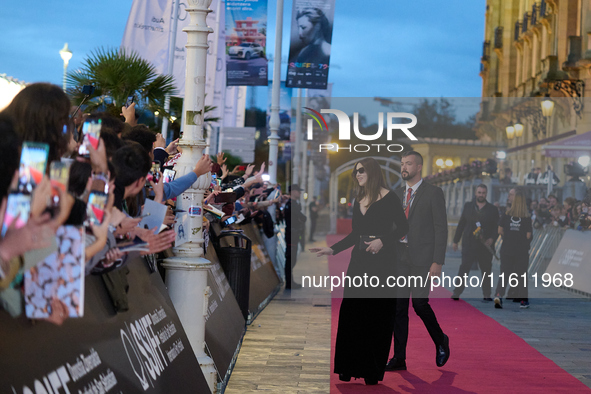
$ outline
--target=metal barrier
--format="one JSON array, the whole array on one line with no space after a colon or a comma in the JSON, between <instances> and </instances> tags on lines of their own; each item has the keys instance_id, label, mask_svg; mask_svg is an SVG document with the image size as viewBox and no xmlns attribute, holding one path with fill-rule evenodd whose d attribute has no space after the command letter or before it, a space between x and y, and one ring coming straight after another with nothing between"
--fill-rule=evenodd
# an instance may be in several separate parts
<instances>
[{"instance_id":1,"label":"metal barrier","mask_svg":"<svg viewBox=\"0 0 591 394\"><path fill-rule=\"evenodd\" d=\"M528 271L529 275L534 273L543 274L546 270L566 230L562 228L553 226L546 226L545 228L537 229L533 229L532 240L530 247ZM451 247L454 235L457 228L457 223L448 223L448 247ZM495 249L496 255L500 257L500 252L503 241L500 235L495 244ZM496 259L493 259L493 263L500 261Z\"/></svg>"},{"instance_id":2,"label":"metal barrier","mask_svg":"<svg viewBox=\"0 0 591 394\"><path fill-rule=\"evenodd\" d=\"M530 256L528 269L528 273L531 274L535 273L542 274L545 272L566 230L562 228L553 226L546 226L545 228L539 229L534 229L530 249Z\"/></svg>"}]
</instances>

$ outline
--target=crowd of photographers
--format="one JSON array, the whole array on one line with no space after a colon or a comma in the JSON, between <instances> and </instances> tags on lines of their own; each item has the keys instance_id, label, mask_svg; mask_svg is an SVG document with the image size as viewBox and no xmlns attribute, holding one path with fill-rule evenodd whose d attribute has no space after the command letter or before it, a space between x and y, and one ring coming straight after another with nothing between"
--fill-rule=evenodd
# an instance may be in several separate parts
<instances>
[{"instance_id":1,"label":"crowd of photographers","mask_svg":"<svg viewBox=\"0 0 591 394\"><path fill-rule=\"evenodd\" d=\"M124 311L128 308L126 295L128 267L126 263L141 254L152 270L156 270L158 258L168 256L175 241L174 227L180 210L176 209L176 197L193 185L199 176L211 172L214 180L203 201L204 239L206 248L211 222L218 222L224 227L255 221L269 238L273 236L274 226L267 209L275 203L279 208L286 200L279 187L263 181L264 163L256 174L253 165L239 166L229 171L223 154L219 154L214 163L208 155L203 155L189 172L176 178L175 166L183 152L175 140L167 145L161 135L153 133L145 125L136 125L135 104L130 103L122 108L123 120L105 113L87 114L73 113L69 99L59 86L38 82L23 89L0 115L0 169L0 223L4 223L0 243L0 307L16 318L28 308L23 277L39 277L44 273L36 266L53 251L58 254L55 270L63 269L68 254L74 255L72 243L61 236L60 230L70 225L83 231L83 274L101 275L116 311ZM74 314L70 301L57 294L57 287L46 285L46 304L41 303L41 311L47 314L46 320L58 324ZM148 202L167 205L165 218L160 228L142 227L143 211Z\"/></svg>"}]
</instances>

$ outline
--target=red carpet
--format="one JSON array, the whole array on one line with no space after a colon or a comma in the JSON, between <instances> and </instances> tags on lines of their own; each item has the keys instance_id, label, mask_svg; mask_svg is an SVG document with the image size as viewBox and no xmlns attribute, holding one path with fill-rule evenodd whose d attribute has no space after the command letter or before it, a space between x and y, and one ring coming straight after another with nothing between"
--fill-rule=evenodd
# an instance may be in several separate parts
<instances>
[{"instance_id":1,"label":"red carpet","mask_svg":"<svg viewBox=\"0 0 591 394\"><path fill-rule=\"evenodd\" d=\"M540 353L515 334L464 301L455 302L448 297L442 298L435 298L430 301L443 330L450 338L450 359L444 367L438 368L435 364L435 348L422 322L410 307L410 321L407 360L408 371L396 372L386 372L385 380L376 386L365 386L362 379L345 382L339 381L336 374L331 373L331 393L507 393L527 393L590 392L589 388ZM329 269L331 275L340 274L348 264L350 257L350 251L329 257ZM332 360L334 356L334 349L341 298L332 298ZM331 245L343 237L342 236L327 236L327 244ZM440 292L448 292L442 288ZM333 367L331 360L331 372Z\"/></svg>"}]
</instances>

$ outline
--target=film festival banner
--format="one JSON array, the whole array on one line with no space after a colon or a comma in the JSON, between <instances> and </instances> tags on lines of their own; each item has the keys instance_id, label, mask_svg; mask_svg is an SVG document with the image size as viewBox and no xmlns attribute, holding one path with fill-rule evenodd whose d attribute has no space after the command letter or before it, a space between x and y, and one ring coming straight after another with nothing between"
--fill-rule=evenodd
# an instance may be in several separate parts
<instances>
[{"instance_id":1,"label":"film festival banner","mask_svg":"<svg viewBox=\"0 0 591 394\"><path fill-rule=\"evenodd\" d=\"M268 61L266 55L267 4L267 0L227 0L226 5L225 25L226 33L225 39L226 43L226 86L266 86L268 82Z\"/></svg>"},{"instance_id":2,"label":"film festival banner","mask_svg":"<svg viewBox=\"0 0 591 394\"><path fill-rule=\"evenodd\" d=\"M20 394L43 393L77 393L81 394L100 393L209 393L209 389L193 351L159 274L151 271L143 258L135 258L128 264L129 272L126 277L128 286L127 297L129 311L116 313L101 276L91 275L85 277L85 317L68 319L60 326L43 321L32 322L23 318L13 319L5 311L0 311L0 352L3 356L0 360L0 392Z\"/></svg>"},{"instance_id":3,"label":"film festival banner","mask_svg":"<svg viewBox=\"0 0 591 394\"><path fill-rule=\"evenodd\" d=\"M335 0L294 0L292 12L290 49L289 53L286 83L287 87L297 88L326 89L328 85L328 77L330 58L334 16Z\"/></svg>"},{"instance_id":4,"label":"film festival banner","mask_svg":"<svg viewBox=\"0 0 591 394\"><path fill-rule=\"evenodd\" d=\"M172 31L172 15L174 8L174 0L134 0L123 36L121 47L137 52L141 57L154 65L158 73L168 74L168 52ZM223 109L223 99L225 91L225 43L224 2L219 0L213 0L210 6L211 11L207 17L207 24L214 29L214 33L209 34L206 76L206 92L205 105L217 107L209 113L208 117L221 117ZM190 22L186 1L180 0L175 47L173 73L175 85L177 89L175 96L184 97L187 35L183 30Z\"/></svg>"},{"instance_id":5,"label":"film festival banner","mask_svg":"<svg viewBox=\"0 0 591 394\"><path fill-rule=\"evenodd\" d=\"M563 281L566 286L572 289L591 294L591 264L588 263L591 259L591 233L569 229L565 233L549 264L544 274L540 276L539 282L545 286L549 281L555 286L560 285ZM546 273L550 275L545 277Z\"/></svg>"},{"instance_id":6,"label":"film festival banner","mask_svg":"<svg viewBox=\"0 0 591 394\"><path fill-rule=\"evenodd\" d=\"M292 89L285 86L285 81L282 81L280 87L280 106L279 110L280 124L278 135L281 140L288 141L290 140L290 136L292 119ZM268 90L267 123L267 135L270 135L270 130L269 123L271 114L272 92L272 81L270 81Z\"/></svg>"}]
</instances>

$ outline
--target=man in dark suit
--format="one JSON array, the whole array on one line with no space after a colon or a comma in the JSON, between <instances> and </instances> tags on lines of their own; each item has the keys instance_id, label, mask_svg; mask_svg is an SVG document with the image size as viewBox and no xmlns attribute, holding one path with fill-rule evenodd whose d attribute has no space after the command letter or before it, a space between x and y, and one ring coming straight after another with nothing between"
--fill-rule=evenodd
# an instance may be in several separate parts
<instances>
[{"instance_id":1,"label":"man in dark suit","mask_svg":"<svg viewBox=\"0 0 591 394\"><path fill-rule=\"evenodd\" d=\"M421 177L423 158L417 151L404 152L401 161L401 175L406 184L395 191L401 200L408 219L409 228L407 236L400 241L398 268L398 276L421 276L425 282L430 277L440 277L445 256L447 240L447 219L444 195L440 188L423 181ZM387 363L386 371L406 370L406 351L409 319L408 312L410 295L412 292L412 302L414 310L424 323L436 347L436 365L440 367L446 363L450 353L448 336L444 334L429 303L429 284L420 287L421 283L412 283L404 289L399 287L394 328L394 357Z\"/></svg>"},{"instance_id":2,"label":"man in dark suit","mask_svg":"<svg viewBox=\"0 0 591 394\"><path fill-rule=\"evenodd\" d=\"M284 212L286 225L285 232L286 241L285 264L285 271L286 289L300 289L302 285L292 280L292 271L297 261L297 252L300 239L304 232L305 227L306 217L301 211L301 206L299 202L300 194L302 190L297 183L289 186L290 199L286 204Z\"/></svg>"},{"instance_id":3,"label":"man in dark suit","mask_svg":"<svg viewBox=\"0 0 591 394\"><path fill-rule=\"evenodd\" d=\"M487 192L487 185L481 184L477 186L474 201L467 202L464 206L453 240L453 250L458 251L458 244L462 239L462 259L458 274L459 277L463 277L470 272L473 263L477 261L483 277L490 274L492 269L492 261L493 255L491 252L494 247L494 242L498 236L499 211L495 206L487 202L486 198ZM489 280L485 280L482 284L483 301L493 301L491 297L491 284ZM454 289L452 299L458 300L465 287L463 283Z\"/></svg>"}]
</instances>

